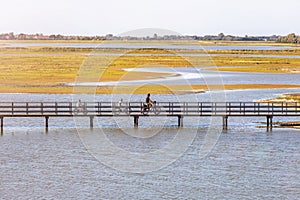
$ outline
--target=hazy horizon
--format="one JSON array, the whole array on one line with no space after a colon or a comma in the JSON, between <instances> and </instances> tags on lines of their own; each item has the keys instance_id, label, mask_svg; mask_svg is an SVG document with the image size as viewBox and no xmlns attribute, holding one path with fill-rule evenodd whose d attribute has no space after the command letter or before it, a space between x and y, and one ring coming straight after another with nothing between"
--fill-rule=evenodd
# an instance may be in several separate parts
<instances>
[{"instance_id":1,"label":"hazy horizon","mask_svg":"<svg viewBox=\"0 0 300 200\"><path fill-rule=\"evenodd\" d=\"M33 34L38 33L42 33L46 35L56 34L69 35L85 35L89 36L110 34L117 35L133 30L143 28L154 28L171 30L184 35L216 35L223 32L225 35L246 36L244 35L255 36L286 35L289 33L300 33L300 26L297 26L298 18L298 9L300 6L300 2L296 0L276 1L263 1L255 0L251 1L231 0L224 1L212 0L189 0L185 1L173 0L175 1L167 0L161 1L157 0L147 1L136 0L118 1L114 0L108 1L87 0L83 1L79 0L67 0L63 1L55 0L47 1L29 0L26 1L17 0L2 2L1 5L2 9L0 13L0 33L4 33L13 32L17 34L22 33Z\"/></svg>"}]
</instances>

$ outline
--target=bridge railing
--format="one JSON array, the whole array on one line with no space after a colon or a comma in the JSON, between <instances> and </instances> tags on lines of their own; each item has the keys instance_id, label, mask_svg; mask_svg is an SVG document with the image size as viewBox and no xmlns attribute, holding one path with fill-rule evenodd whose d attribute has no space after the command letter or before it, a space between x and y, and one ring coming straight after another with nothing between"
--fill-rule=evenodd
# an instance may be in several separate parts
<instances>
[{"instance_id":1,"label":"bridge railing","mask_svg":"<svg viewBox=\"0 0 300 200\"><path fill-rule=\"evenodd\" d=\"M300 104L296 102L257 103L255 102L158 102L151 107L150 110L146 109L143 102L124 102L120 104L117 102L82 102L80 107L76 102L0 102L0 115L4 116L13 116L22 115L26 116L35 115L40 115L44 116L49 115L63 116L70 115L110 115L125 115L171 115L200 116L222 115L241 116L252 116L280 115L285 116L300 115Z\"/></svg>"}]
</instances>

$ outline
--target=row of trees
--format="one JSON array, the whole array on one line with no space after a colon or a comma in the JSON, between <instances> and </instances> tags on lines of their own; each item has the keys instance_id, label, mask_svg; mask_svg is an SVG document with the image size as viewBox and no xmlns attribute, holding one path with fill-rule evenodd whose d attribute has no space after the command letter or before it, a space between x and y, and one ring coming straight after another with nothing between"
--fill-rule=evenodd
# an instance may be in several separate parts
<instances>
[{"instance_id":1,"label":"row of trees","mask_svg":"<svg viewBox=\"0 0 300 200\"><path fill-rule=\"evenodd\" d=\"M287 43L300 44L300 36L298 36L294 33L290 33L292 34L287 34L289 35L281 37L276 41L279 43Z\"/></svg>"},{"instance_id":2,"label":"row of trees","mask_svg":"<svg viewBox=\"0 0 300 200\"><path fill-rule=\"evenodd\" d=\"M52 35L34 34L22 34L24 33L16 34L16 35L12 32L10 33L8 33L0 34L0 40L102 40L106 39L106 36L66 36L58 34L59 35Z\"/></svg>"},{"instance_id":3,"label":"row of trees","mask_svg":"<svg viewBox=\"0 0 300 200\"><path fill-rule=\"evenodd\" d=\"M141 37L125 36L119 37L121 36L116 36L106 37L106 39L121 40L191 40L212 41L218 40L223 41L275 41L279 39L281 37L276 35L270 36L243 36L245 37L239 36L225 35L221 33L217 35L207 35L203 36L191 35L193 36L187 35L169 35L159 36L156 34L152 35L154 36Z\"/></svg>"},{"instance_id":4,"label":"row of trees","mask_svg":"<svg viewBox=\"0 0 300 200\"><path fill-rule=\"evenodd\" d=\"M103 40L106 38L103 36L64 36L59 34L57 35L50 35L49 38L51 40Z\"/></svg>"},{"instance_id":5,"label":"row of trees","mask_svg":"<svg viewBox=\"0 0 300 200\"><path fill-rule=\"evenodd\" d=\"M271 36L251 36L245 35L244 37L240 36L225 35L222 33L219 34L215 36L213 35L202 36L204 37L199 37L199 40L215 40L232 41L277 41L280 36L273 35Z\"/></svg>"},{"instance_id":6,"label":"row of trees","mask_svg":"<svg viewBox=\"0 0 300 200\"><path fill-rule=\"evenodd\" d=\"M156 33L152 36L142 37L122 36L122 37L109 34L105 36L66 36L58 34L59 35L54 35L32 34L19 34L15 35L12 31L11 33L0 34L0 40L140 40L138 39L147 40L211 40L234 41L275 41L279 43L289 43L300 44L300 36L297 36L294 32L286 36L275 36L277 35L269 36L247 36L247 35L243 37L239 36L225 35L222 33L218 34L218 35L194 36L171 35L159 36Z\"/></svg>"},{"instance_id":7,"label":"row of trees","mask_svg":"<svg viewBox=\"0 0 300 200\"><path fill-rule=\"evenodd\" d=\"M11 32L12 33L8 33L0 34L0 40L14 40L15 38L14 34Z\"/></svg>"}]
</instances>

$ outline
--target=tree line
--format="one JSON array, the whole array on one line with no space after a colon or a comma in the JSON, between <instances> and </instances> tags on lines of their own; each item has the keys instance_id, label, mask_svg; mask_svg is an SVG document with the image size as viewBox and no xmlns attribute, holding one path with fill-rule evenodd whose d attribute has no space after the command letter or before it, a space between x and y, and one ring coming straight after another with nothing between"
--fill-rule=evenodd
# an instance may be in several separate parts
<instances>
[{"instance_id":1,"label":"tree line","mask_svg":"<svg viewBox=\"0 0 300 200\"><path fill-rule=\"evenodd\" d=\"M296 44L300 44L300 36L298 36L294 33L290 33L292 34L287 34L289 35L281 37L275 42L282 43L289 43Z\"/></svg>"},{"instance_id":2,"label":"tree line","mask_svg":"<svg viewBox=\"0 0 300 200\"><path fill-rule=\"evenodd\" d=\"M0 40L188 40L211 41L273 41L279 43L287 43L300 44L300 36L298 36L294 33L289 34L286 36L279 36L275 35L269 36L247 36L249 35L241 36L226 35L222 33L216 35L208 35L202 36L192 35L194 36L186 35L170 35L158 36L156 33L152 36L141 37L127 36L115 36L111 34L108 34L104 36L66 36L58 34L57 35L29 34L15 34L13 32L9 33L0 34Z\"/></svg>"}]
</instances>

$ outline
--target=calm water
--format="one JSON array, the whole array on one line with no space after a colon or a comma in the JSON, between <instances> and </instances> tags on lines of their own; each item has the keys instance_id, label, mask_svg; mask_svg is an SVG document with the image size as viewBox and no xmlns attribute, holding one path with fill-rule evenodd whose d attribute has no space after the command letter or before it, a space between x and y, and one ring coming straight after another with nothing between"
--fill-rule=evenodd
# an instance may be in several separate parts
<instances>
[{"instance_id":1,"label":"calm water","mask_svg":"<svg viewBox=\"0 0 300 200\"><path fill-rule=\"evenodd\" d=\"M189 45L160 45L138 44L130 44L126 43L118 44L119 43L113 44L104 43L100 44L95 44L73 43L68 43L64 44L58 43L9 43L8 46L15 47L33 47L37 46L50 47L62 47L83 48L118 48L125 49L129 48L130 49L151 48L172 49L179 49L200 50L242 50L246 49L247 50L279 50L288 48L292 47L272 46L211 46Z\"/></svg>"},{"instance_id":2,"label":"calm water","mask_svg":"<svg viewBox=\"0 0 300 200\"><path fill-rule=\"evenodd\" d=\"M299 84L300 74L291 74L269 73L267 75L264 73L256 73L230 72L214 71L220 68L225 68L228 66L222 66L218 67L204 67L196 68L198 67L190 68L141 68L123 69L129 71L159 73L169 73L174 75L172 76L163 77L147 80L147 84L160 84L171 85L175 83L178 84L201 84L205 85L222 84L292 84L296 85ZM96 86L101 86L108 85L112 86L117 85L140 85L146 82L143 80L139 80L127 81L119 80L121 81L103 82L84 82L66 83L67 85ZM214 70L205 70L209 68ZM126 78L126 74L123 78Z\"/></svg>"},{"instance_id":3,"label":"calm water","mask_svg":"<svg viewBox=\"0 0 300 200\"><path fill-rule=\"evenodd\" d=\"M205 158L200 158L199 153L208 133L210 119L203 118L199 121L185 117L182 131L187 134L197 128L197 135L183 154L172 163L164 168L147 173L130 173L121 171L103 164L90 153L90 149L84 146L75 128L75 124L86 137L95 135L101 127L109 140L122 149L133 152L148 152L157 150L172 142L178 130L176 126L176 119L151 119L152 121L141 119L140 126L138 130L126 125L120 129L115 121L105 118L97 119L95 131L88 130L88 119L82 119L79 123L70 118L50 119L50 129L48 135L43 130L43 119L5 119L5 127L4 134L0 139L1 152L0 157L0 189L1 199L255 199L299 199L300 193L300 142L299 137L300 131L295 129L274 129L272 133L267 133L264 128L256 128L256 122L264 122L265 118L229 118L230 127L228 131L221 134L216 144ZM298 91L296 90L257 90L255 91L234 91L226 92L226 100L231 101L251 101L257 99L274 97L278 94ZM68 101L73 99L71 95L44 95L0 94L1 101ZM215 94L209 93L193 95L182 95L178 97L171 95L153 95L153 99L160 101L172 101L179 98L188 101L195 99L202 101L207 101ZM125 129L136 131L141 135L149 134L148 126L163 127L159 133L150 137L142 138L132 137L122 132ZM121 97L136 101L144 101L144 95L126 96L97 95L89 98L100 100L116 100ZM220 120L215 120L213 126L217 127L221 124ZM274 121L291 120L287 119L275 118ZM126 165L126 161L119 160L121 165Z\"/></svg>"}]
</instances>

